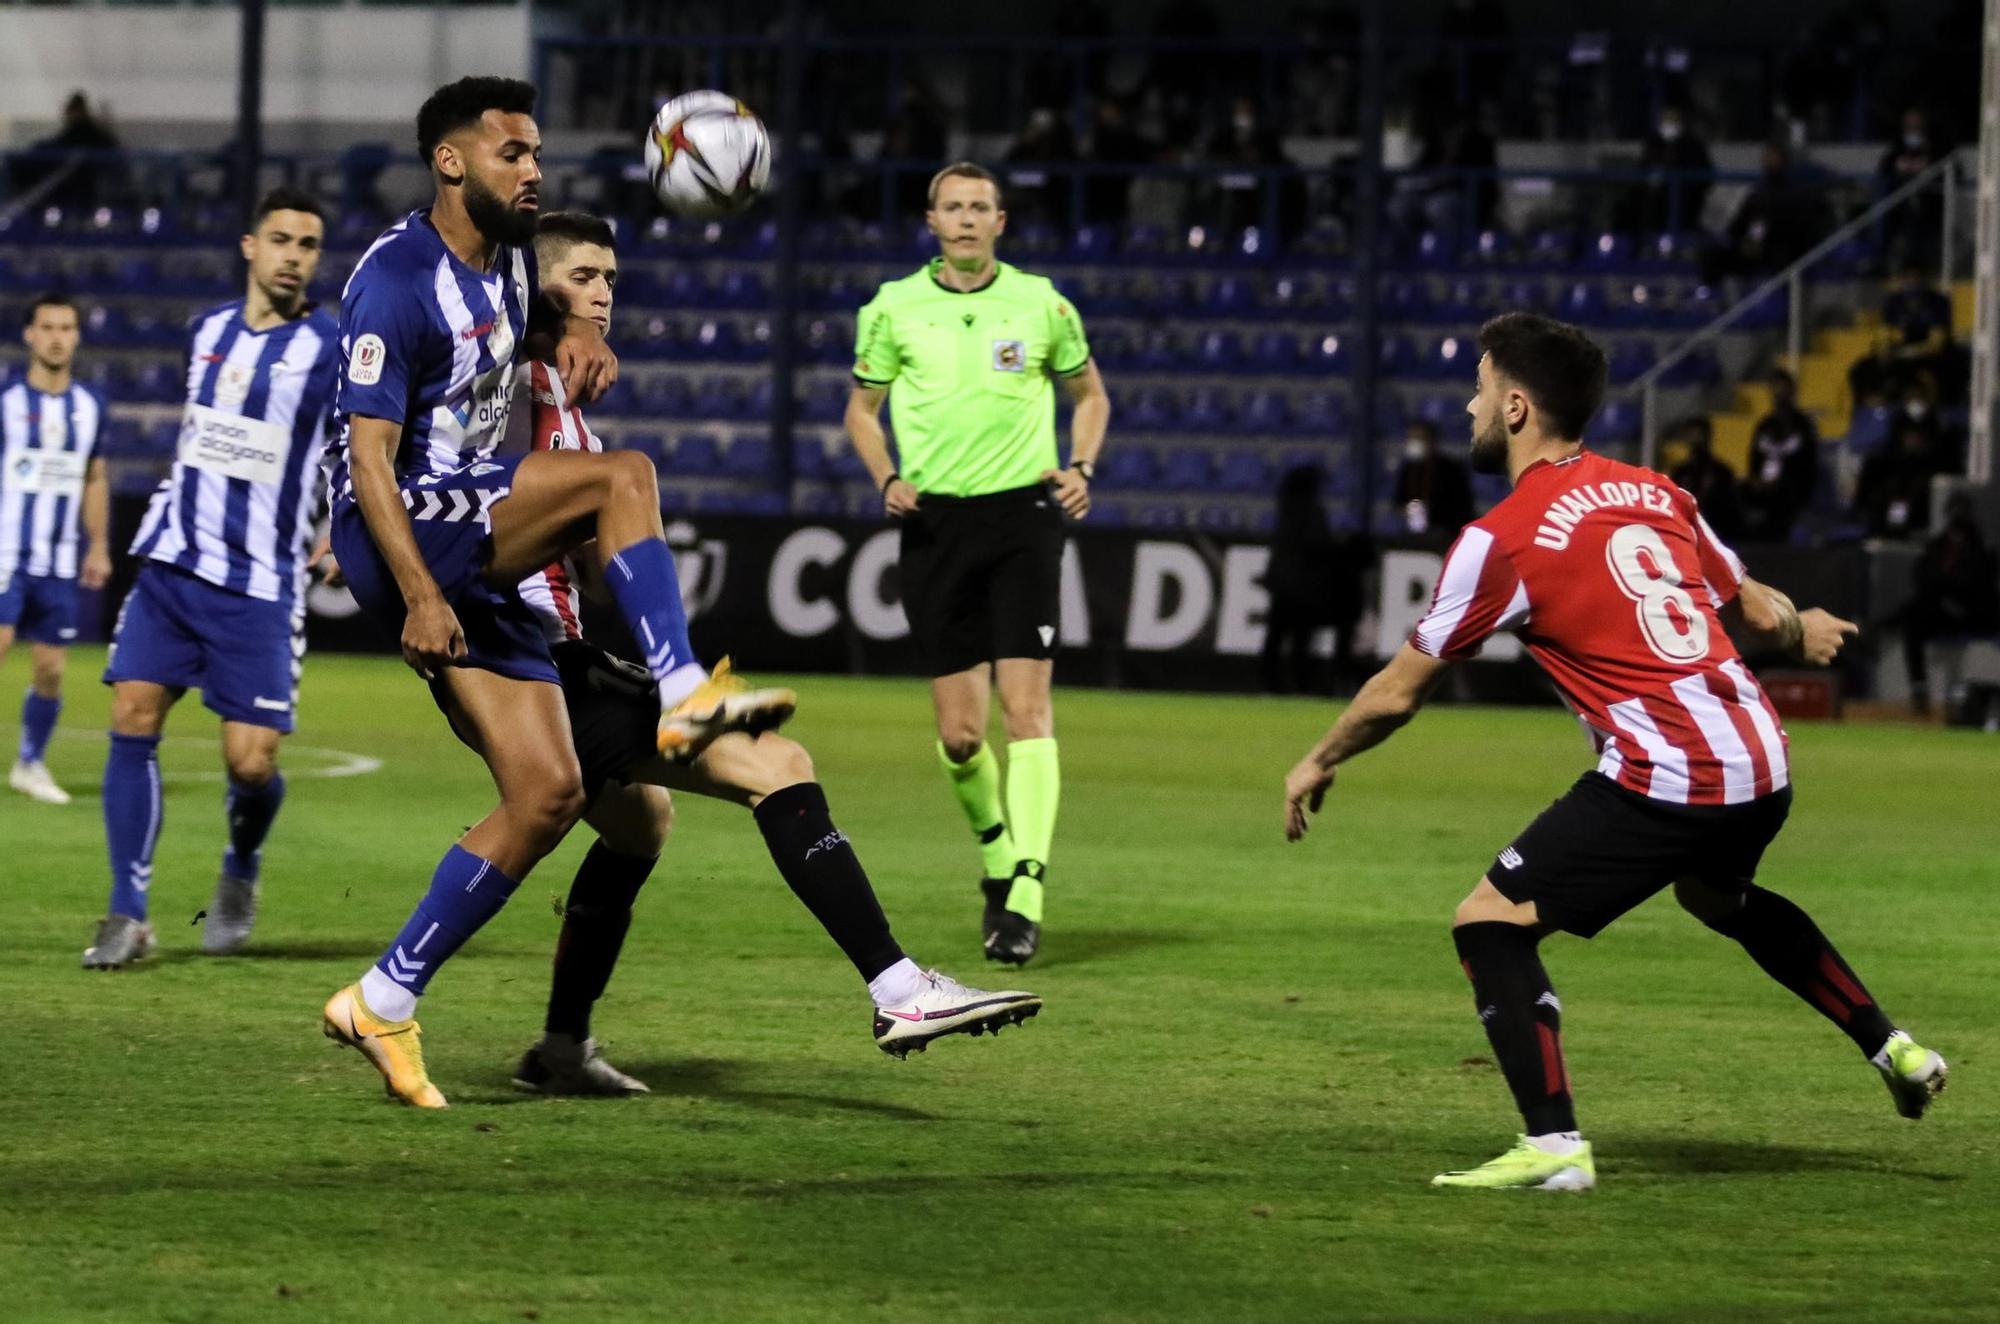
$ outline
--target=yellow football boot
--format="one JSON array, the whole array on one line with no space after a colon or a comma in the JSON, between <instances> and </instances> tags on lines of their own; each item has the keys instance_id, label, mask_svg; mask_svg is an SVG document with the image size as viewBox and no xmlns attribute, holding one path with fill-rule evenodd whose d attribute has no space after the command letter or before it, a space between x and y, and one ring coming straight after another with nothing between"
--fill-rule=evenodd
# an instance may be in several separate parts
<instances>
[{"instance_id":1,"label":"yellow football boot","mask_svg":"<svg viewBox=\"0 0 2000 1324\"><path fill-rule=\"evenodd\" d=\"M329 1038L357 1049L381 1072L390 1095L418 1108L441 1109L448 1107L446 1099L428 1079L422 1051L420 1025L414 1018L399 1022L382 1021L367 1008L358 984L345 987L331 997L324 1008L323 1031Z\"/></svg>"},{"instance_id":2,"label":"yellow football boot","mask_svg":"<svg viewBox=\"0 0 2000 1324\"><path fill-rule=\"evenodd\" d=\"M749 682L732 671L728 657L721 659L705 681L660 719L656 746L662 755L677 762L691 757L698 746L728 731L743 731L752 735L779 727L794 714L798 695L790 688L753 688Z\"/></svg>"}]
</instances>

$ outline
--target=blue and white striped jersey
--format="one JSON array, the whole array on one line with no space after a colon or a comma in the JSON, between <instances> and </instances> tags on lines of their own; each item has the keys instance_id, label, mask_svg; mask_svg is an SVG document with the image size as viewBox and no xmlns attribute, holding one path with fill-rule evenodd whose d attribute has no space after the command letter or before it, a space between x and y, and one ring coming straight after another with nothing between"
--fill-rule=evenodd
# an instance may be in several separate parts
<instances>
[{"instance_id":1,"label":"blue and white striped jersey","mask_svg":"<svg viewBox=\"0 0 2000 1324\"><path fill-rule=\"evenodd\" d=\"M536 278L532 248L501 246L490 274L473 270L449 251L425 210L416 211L380 236L359 261L343 293L340 317L342 456L334 481L337 501L352 499L346 452L347 420L356 413L400 424L402 431L394 465L399 481L449 472L490 456L503 438L514 391L517 349L524 336Z\"/></svg>"},{"instance_id":2,"label":"blue and white striped jersey","mask_svg":"<svg viewBox=\"0 0 2000 1324\"><path fill-rule=\"evenodd\" d=\"M199 315L192 320L185 406L175 464L151 500L132 548L134 554L180 567L217 586L261 600L290 603L303 586L323 475L323 457L331 436L338 360L336 323L323 309L260 332L247 327L241 298Z\"/></svg>"},{"instance_id":3,"label":"blue and white striped jersey","mask_svg":"<svg viewBox=\"0 0 2000 1324\"><path fill-rule=\"evenodd\" d=\"M102 402L93 392L76 385L57 395L31 389L23 379L0 391L0 427L5 450L0 450L0 586L17 574L74 578L79 569L79 516L87 471L96 449L105 412Z\"/></svg>"}]
</instances>

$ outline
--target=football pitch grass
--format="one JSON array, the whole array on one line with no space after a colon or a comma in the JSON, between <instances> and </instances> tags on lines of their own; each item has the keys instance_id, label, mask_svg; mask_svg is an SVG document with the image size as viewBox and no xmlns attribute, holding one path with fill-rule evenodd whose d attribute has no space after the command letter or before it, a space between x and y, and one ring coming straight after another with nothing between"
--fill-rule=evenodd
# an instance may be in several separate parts
<instances>
[{"instance_id":1,"label":"football pitch grass","mask_svg":"<svg viewBox=\"0 0 2000 1324\"><path fill-rule=\"evenodd\" d=\"M587 842L579 832L442 975L423 1009L431 1071L453 1106L433 1115L391 1105L362 1058L321 1038L318 1007L395 933L448 840L490 805L487 780L393 659L312 658L288 801L266 851L263 917L245 955L204 959L192 919L209 899L222 833L215 719L191 695L168 726L166 823L151 894L162 952L131 971L89 974L76 964L103 906L101 651L79 650L52 768L79 796L66 810L0 800L0 1001L8 1020L0 1090L0 1319L15 1321L1439 1320L1991 1320L2000 1279L2000 1114L1981 1070L1993 1058L1999 743L1976 733L1799 723L1792 730L1799 802L1762 878L1811 910L1898 1020L1953 1060L1954 1086L1928 1120L1908 1124L1845 1038L1661 897L1590 942L1550 941L1581 1120L1597 1147L1601 1188L1589 1197L1432 1191L1431 1174L1498 1154L1518 1126L1453 958L1447 919L1494 853L1587 762L1575 724L1559 711L1437 707L1351 768L1305 844L1280 839L1280 777L1335 711L1329 703L1064 691L1057 698L1065 782L1043 953L1017 980L1048 1000L1041 1018L996 1040L950 1039L899 1064L871 1045L867 1000L851 970L778 878L745 811L687 797L596 1025L613 1061L653 1085L643 1099L548 1101L511 1090L510 1067L539 1029L559 899ZM1003 978L979 959L975 853L935 765L923 683L803 677L796 724L910 954L978 984ZM27 673L19 652L0 667L0 723L11 719Z\"/></svg>"}]
</instances>

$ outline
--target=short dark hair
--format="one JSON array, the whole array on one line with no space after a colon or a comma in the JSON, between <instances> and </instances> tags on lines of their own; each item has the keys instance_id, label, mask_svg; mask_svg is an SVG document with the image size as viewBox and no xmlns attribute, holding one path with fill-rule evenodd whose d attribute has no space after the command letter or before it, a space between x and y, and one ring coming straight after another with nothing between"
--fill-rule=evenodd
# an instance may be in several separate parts
<instances>
[{"instance_id":1,"label":"short dark hair","mask_svg":"<svg viewBox=\"0 0 2000 1324\"><path fill-rule=\"evenodd\" d=\"M312 215L325 222L326 214L324 204L314 195L295 187L280 185L266 192L258 201L250 219L249 229L253 234L267 217L277 211L294 211Z\"/></svg>"},{"instance_id":2,"label":"short dark hair","mask_svg":"<svg viewBox=\"0 0 2000 1324\"><path fill-rule=\"evenodd\" d=\"M1566 440L1578 440L1603 399L1608 367L1602 349L1577 327L1542 316L1516 312L1496 316L1481 327L1477 339L1482 352L1490 357L1492 368L1521 386L1547 421L1547 430Z\"/></svg>"},{"instance_id":3,"label":"short dark hair","mask_svg":"<svg viewBox=\"0 0 2000 1324\"><path fill-rule=\"evenodd\" d=\"M939 187L946 178L956 177L987 181L993 186L997 208L1004 211L1004 194L998 177L984 166L969 160L959 160L946 165L933 176L927 188L927 207L935 207Z\"/></svg>"},{"instance_id":4,"label":"short dark hair","mask_svg":"<svg viewBox=\"0 0 2000 1324\"><path fill-rule=\"evenodd\" d=\"M564 210L541 215L538 221L535 239L539 256L545 245L551 253L564 251L577 244L594 244L616 252L616 237L614 228L608 220L580 210Z\"/></svg>"},{"instance_id":5,"label":"short dark hair","mask_svg":"<svg viewBox=\"0 0 2000 1324\"><path fill-rule=\"evenodd\" d=\"M40 310L46 307L65 307L80 314L77 305L71 297L60 292L50 291L37 296L24 310L21 322L23 328L31 326L35 321Z\"/></svg>"},{"instance_id":6,"label":"short dark hair","mask_svg":"<svg viewBox=\"0 0 2000 1324\"><path fill-rule=\"evenodd\" d=\"M469 76L439 88L422 104L416 122L418 145L426 166L430 166L436 146L451 133L477 123L487 109L495 109L508 113L533 114L538 92L533 84L522 80L490 76Z\"/></svg>"},{"instance_id":7,"label":"short dark hair","mask_svg":"<svg viewBox=\"0 0 2000 1324\"><path fill-rule=\"evenodd\" d=\"M1791 372L1781 366L1774 366L1767 374L1767 382L1774 385L1781 382L1788 386L1796 387L1797 383L1795 378Z\"/></svg>"}]
</instances>

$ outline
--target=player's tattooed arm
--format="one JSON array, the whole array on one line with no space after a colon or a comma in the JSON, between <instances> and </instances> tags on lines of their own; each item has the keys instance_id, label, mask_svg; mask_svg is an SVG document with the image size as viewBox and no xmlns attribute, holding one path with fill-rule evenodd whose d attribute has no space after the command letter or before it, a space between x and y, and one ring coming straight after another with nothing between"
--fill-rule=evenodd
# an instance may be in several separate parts
<instances>
[{"instance_id":1,"label":"player's tattooed arm","mask_svg":"<svg viewBox=\"0 0 2000 1324\"><path fill-rule=\"evenodd\" d=\"M405 662L428 679L438 669L465 655L466 645L460 625L425 564L397 486L392 459L401 436L400 424L356 413L350 424L349 463L356 498L370 535L396 581L408 609L400 643Z\"/></svg>"},{"instance_id":2,"label":"player's tattooed arm","mask_svg":"<svg viewBox=\"0 0 2000 1324\"><path fill-rule=\"evenodd\" d=\"M1722 617L1731 634L1746 651L1779 654L1815 665L1830 665L1846 641L1859 633L1859 626L1818 608L1799 610L1785 593L1746 576L1736 597L1723 610Z\"/></svg>"},{"instance_id":3,"label":"player's tattooed arm","mask_svg":"<svg viewBox=\"0 0 2000 1324\"><path fill-rule=\"evenodd\" d=\"M1306 833L1311 815L1318 813L1333 784L1337 765L1381 743L1413 717L1453 663L1428 655L1406 643L1361 689L1326 734L1301 758L1285 779L1285 836L1295 842Z\"/></svg>"}]
</instances>

